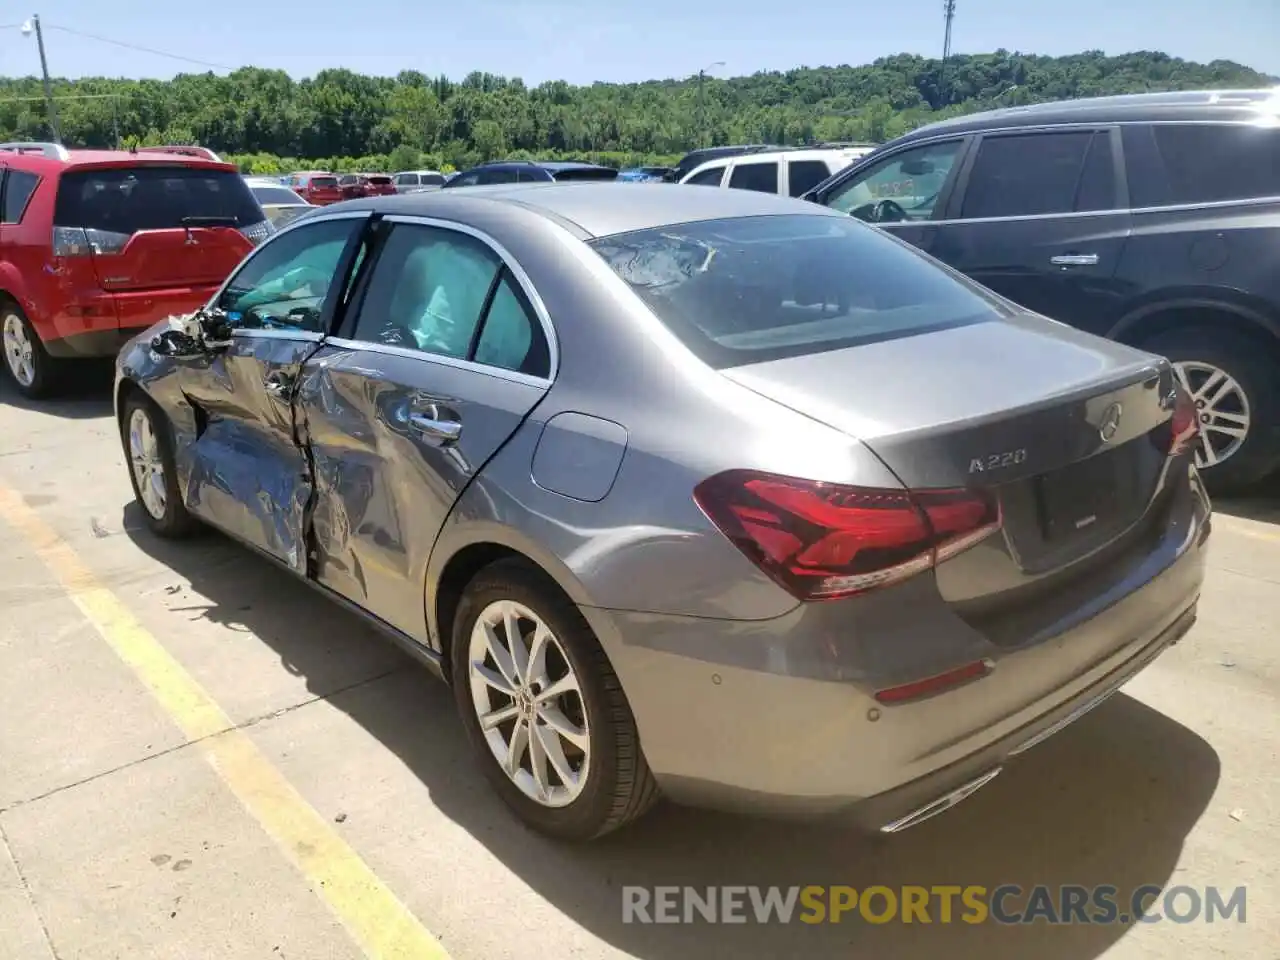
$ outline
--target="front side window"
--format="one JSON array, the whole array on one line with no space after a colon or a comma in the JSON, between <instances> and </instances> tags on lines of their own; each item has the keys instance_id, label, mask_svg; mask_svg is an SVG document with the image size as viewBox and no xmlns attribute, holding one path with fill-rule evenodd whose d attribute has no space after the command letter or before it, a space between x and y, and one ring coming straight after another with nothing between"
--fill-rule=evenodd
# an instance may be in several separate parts
<instances>
[{"instance_id":1,"label":"front side window","mask_svg":"<svg viewBox=\"0 0 1280 960\"><path fill-rule=\"evenodd\" d=\"M717 166L699 172L690 177L685 183L687 185L699 185L720 186L724 173L725 168L721 166Z\"/></svg>"},{"instance_id":2,"label":"front side window","mask_svg":"<svg viewBox=\"0 0 1280 960\"><path fill-rule=\"evenodd\" d=\"M1008 314L999 302L942 269L918 251L854 220L819 213L726 219L671 226L596 239L590 244L667 327L707 364L722 368L814 353L997 319Z\"/></svg>"},{"instance_id":3,"label":"front side window","mask_svg":"<svg viewBox=\"0 0 1280 960\"><path fill-rule=\"evenodd\" d=\"M1242 124L1155 124L1147 128L1124 128L1125 152L1134 207L1220 202L1280 197L1280 128Z\"/></svg>"},{"instance_id":4,"label":"front side window","mask_svg":"<svg viewBox=\"0 0 1280 960\"><path fill-rule=\"evenodd\" d=\"M778 162L762 162L760 163L739 163L734 165L729 182L729 187L768 193L778 193Z\"/></svg>"},{"instance_id":5,"label":"front side window","mask_svg":"<svg viewBox=\"0 0 1280 960\"><path fill-rule=\"evenodd\" d=\"M39 181L39 177L26 171L10 170L5 177L3 207L3 223L12 224L20 222L27 204Z\"/></svg>"},{"instance_id":6,"label":"front side window","mask_svg":"<svg viewBox=\"0 0 1280 960\"><path fill-rule=\"evenodd\" d=\"M825 200L827 206L868 222L899 222L927 220L932 217L938 200L960 150L961 141L948 141L905 150L868 167L837 186Z\"/></svg>"},{"instance_id":7,"label":"front side window","mask_svg":"<svg viewBox=\"0 0 1280 960\"><path fill-rule=\"evenodd\" d=\"M788 165L789 189L789 195L793 197L799 197L815 187L830 176L831 172L825 161L817 160L790 161Z\"/></svg>"},{"instance_id":8,"label":"front side window","mask_svg":"<svg viewBox=\"0 0 1280 960\"><path fill-rule=\"evenodd\" d=\"M536 375L547 375L548 358L546 341L529 305L496 254L477 238L450 230L417 224L396 224L376 261L353 335L354 339L410 348L434 355L463 359Z\"/></svg>"},{"instance_id":9,"label":"front side window","mask_svg":"<svg viewBox=\"0 0 1280 960\"><path fill-rule=\"evenodd\" d=\"M217 303L234 329L284 329L320 332L324 303L348 243L365 222L360 218L344 218L299 226L266 243L241 268L224 290Z\"/></svg>"},{"instance_id":10,"label":"front side window","mask_svg":"<svg viewBox=\"0 0 1280 960\"><path fill-rule=\"evenodd\" d=\"M969 175L960 216L966 219L1041 215L1073 212L1085 167L1086 155L1094 138L1093 130L1068 132L988 137L983 139Z\"/></svg>"}]
</instances>

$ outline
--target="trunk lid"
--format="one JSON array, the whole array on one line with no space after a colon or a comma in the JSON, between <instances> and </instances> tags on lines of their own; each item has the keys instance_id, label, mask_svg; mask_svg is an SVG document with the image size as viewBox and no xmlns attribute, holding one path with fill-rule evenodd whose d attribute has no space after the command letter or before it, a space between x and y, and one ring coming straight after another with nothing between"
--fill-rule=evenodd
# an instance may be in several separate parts
<instances>
[{"instance_id":1,"label":"trunk lid","mask_svg":"<svg viewBox=\"0 0 1280 960\"><path fill-rule=\"evenodd\" d=\"M60 178L55 211L55 235L84 235L100 288L119 292L219 284L254 246L246 232L262 231L266 217L242 179L231 169L149 165L136 167L74 168Z\"/></svg>"},{"instance_id":2,"label":"trunk lid","mask_svg":"<svg viewBox=\"0 0 1280 960\"><path fill-rule=\"evenodd\" d=\"M997 540L939 566L940 584L953 600L970 600L1000 594L1034 578L1071 568L1123 536L1142 518L1157 495L1167 455L1161 443L1168 430L1173 379L1167 360L1033 316L1021 316L848 348L726 369L724 375L756 392L862 440L910 489L964 487L987 490L1000 501L1004 530L1000 558L992 555Z\"/></svg>"}]
</instances>

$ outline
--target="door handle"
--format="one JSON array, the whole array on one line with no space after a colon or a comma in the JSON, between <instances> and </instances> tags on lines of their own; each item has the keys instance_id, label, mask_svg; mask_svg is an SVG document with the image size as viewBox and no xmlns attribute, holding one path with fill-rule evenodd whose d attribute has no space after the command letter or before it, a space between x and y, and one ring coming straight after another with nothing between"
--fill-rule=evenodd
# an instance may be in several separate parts
<instances>
[{"instance_id":1,"label":"door handle","mask_svg":"<svg viewBox=\"0 0 1280 960\"><path fill-rule=\"evenodd\" d=\"M434 408L428 413L416 413L409 416L408 421L411 428L421 435L441 445L446 445L454 443L461 437L462 425L460 421L441 415L440 411Z\"/></svg>"},{"instance_id":2,"label":"door handle","mask_svg":"<svg viewBox=\"0 0 1280 960\"><path fill-rule=\"evenodd\" d=\"M1096 254L1069 254L1050 257L1050 264L1058 266L1083 266L1096 265L1099 261L1099 256Z\"/></svg>"},{"instance_id":3,"label":"door handle","mask_svg":"<svg viewBox=\"0 0 1280 960\"><path fill-rule=\"evenodd\" d=\"M264 386L267 392L273 396L282 397L288 395L294 384L294 377L279 371L273 371L267 375L264 381Z\"/></svg>"}]
</instances>

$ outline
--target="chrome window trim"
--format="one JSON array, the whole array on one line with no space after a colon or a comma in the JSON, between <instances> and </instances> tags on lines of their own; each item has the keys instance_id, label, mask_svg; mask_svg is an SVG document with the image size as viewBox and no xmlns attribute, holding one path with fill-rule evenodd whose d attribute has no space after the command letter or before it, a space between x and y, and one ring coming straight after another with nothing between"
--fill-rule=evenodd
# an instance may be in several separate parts
<instances>
[{"instance_id":1,"label":"chrome window trim","mask_svg":"<svg viewBox=\"0 0 1280 960\"><path fill-rule=\"evenodd\" d=\"M551 379L533 376L499 367L483 364L409 347L336 337L326 337L323 344L341 349L403 358L420 362L443 366L525 385L546 388L552 383Z\"/></svg>"},{"instance_id":2,"label":"chrome window trim","mask_svg":"<svg viewBox=\"0 0 1280 960\"><path fill-rule=\"evenodd\" d=\"M533 309L548 345L549 369L546 377L536 377L490 366L410 348L395 348L367 340L341 340L329 337L329 342L341 342L384 350L404 350L407 354L483 372L495 371L521 378L522 382L548 384L554 381L559 371L560 354L557 336L548 311L531 279L515 258L500 242L484 231L465 223L423 215L395 214L382 217L385 222L424 226L464 234L480 242L490 249L516 280Z\"/></svg>"},{"instance_id":3,"label":"chrome window trim","mask_svg":"<svg viewBox=\"0 0 1280 960\"><path fill-rule=\"evenodd\" d=\"M324 334L320 332L299 329L293 330L286 328L268 328L266 329L232 329L231 334L233 339L249 339L282 340L320 343L324 338Z\"/></svg>"}]
</instances>

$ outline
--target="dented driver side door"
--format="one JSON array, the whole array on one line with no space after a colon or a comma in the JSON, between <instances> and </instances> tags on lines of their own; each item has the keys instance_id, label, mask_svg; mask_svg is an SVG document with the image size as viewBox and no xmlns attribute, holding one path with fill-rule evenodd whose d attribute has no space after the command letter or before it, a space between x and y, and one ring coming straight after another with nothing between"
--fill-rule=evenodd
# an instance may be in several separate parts
<instances>
[{"instance_id":1,"label":"dented driver side door","mask_svg":"<svg viewBox=\"0 0 1280 960\"><path fill-rule=\"evenodd\" d=\"M308 510L313 491L310 466L295 429L293 400L304 362L318 350L344 290L346 276L368 214L312 220L285 231L265 243L236 270L214 303L225 312L232 332L228 343L212 348L204 363L183 377L183 391L198 425L198 437L191 448L185 503L192 514L306 575Z\"/></svg>"},{"instance_id":2,"label":"dented driver side door","mask_svg":"<svg viewBox=\"0 0 1280 960\"><path fill-rule=\"evenodd\" d=\"M312 518L316 581L418 642L428 643L424 603L427 562L438 533L459 495L515 431L550 387L553 369L549 323L535 308L531 285L515 264L508 263L486 239L455 224L389 216L379 223L368 274L357 280L353 303L340 328L307 363L297 400L298 418L317 481Z\"/></svg>"}]
</instances>

